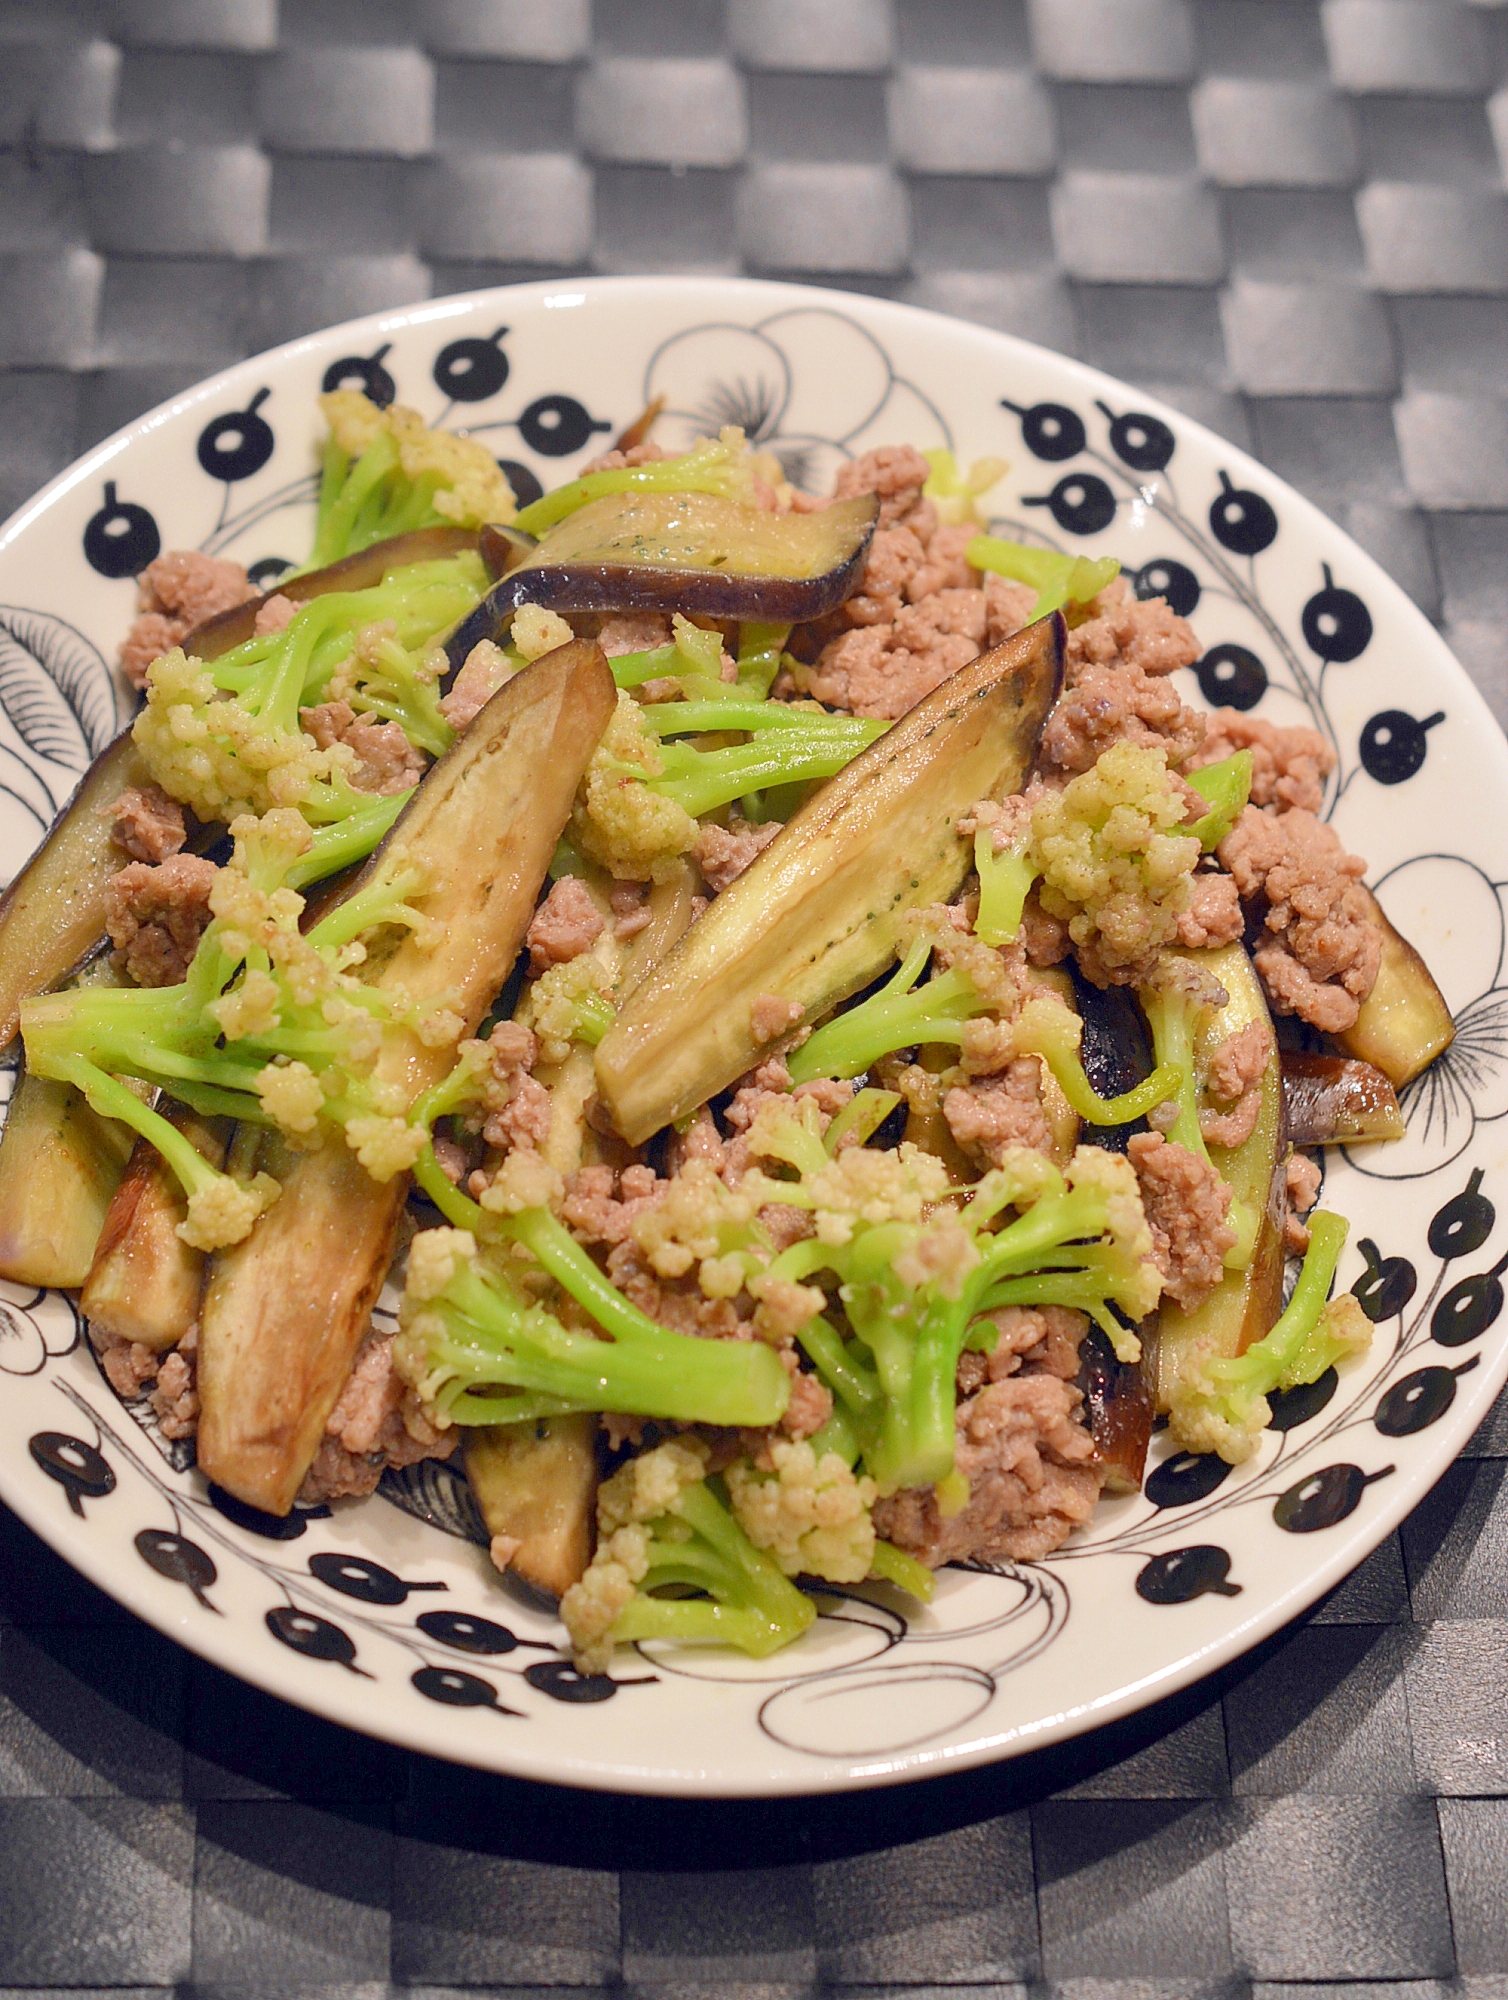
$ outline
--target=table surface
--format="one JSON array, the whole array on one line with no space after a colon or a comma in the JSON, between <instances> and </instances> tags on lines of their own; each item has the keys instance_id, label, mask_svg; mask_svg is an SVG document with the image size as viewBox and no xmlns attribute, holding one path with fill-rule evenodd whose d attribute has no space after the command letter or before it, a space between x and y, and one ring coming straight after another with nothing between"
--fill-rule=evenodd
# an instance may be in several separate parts
<instances>
[{"instance_id":1,"label":"table surface","mask_svg":"<svg viewBox=\"0 0 1508 2000\"><path fill-rule=\"evenodd\" d=\"M838 284L936 306L1080 355L1159 394L1250 448L1342 522L1438 622L1501 716L1508 715L1508 12L1405 0L602 0L187 0L183 0L0 0L0 515L117 424L235 358L343 317L476 284L583 271L750 270ZM1503 1404L1433 1495L1336 1595L1238 1667L1127 1724L1016 1764L847 1800L714 1806L590 1797L473 1774L375 1745L253 1693L129 1619L0 1512L0 1995L43 1989L361 1994L619 1985L661 1990L1072 1986L1101 2000L1311 1982L1508 1985L1508 1414Z\"/></svg>"}]
</instances>

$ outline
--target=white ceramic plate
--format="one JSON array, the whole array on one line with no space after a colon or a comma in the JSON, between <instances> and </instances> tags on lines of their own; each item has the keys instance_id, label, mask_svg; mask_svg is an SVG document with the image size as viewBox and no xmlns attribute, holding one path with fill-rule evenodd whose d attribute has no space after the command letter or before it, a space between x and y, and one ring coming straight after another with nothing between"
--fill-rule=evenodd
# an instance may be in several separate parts
<instances>
[{"instance_id":1,"label":"white ceramic plate","mask_svg":"<svg viewBox=\"0 0 1508 2000\"><path fill-rule=\"evenodd\" d=\"M319 1714L420 1751L544 1780L665 1793L758 1794L841 1789L980 1762L1071 1735L1170 1693L1266 1636L1344 1576L1410 1510L1470 1436L1508 1372L1508 1321L1500 1317L1508 1192L1508 983L1503 984L1508 746L1444 644L1399 589L1326 518L1237 450L1177 414L1081 366L1016 341L900 306L801 288L718 280L639 279L528 286L438 302L325 332L234 368L120 431L48 487L0 535L0 876L13 874L128 707L108 665L134 610L133 573L161 547L202 547L248 563L302 558L309 544L317 390L347 381L485 437L522 483L557 484L661 392L667 444L734 420L781 453L793 478L818 490L858 450L900 440L1013 461L998 507L1006 532L1076 551L1117 554L1147 595L1166 590L1207 648L1184 693L1323 728L1341 759L1330 811L1394 919L1427 956L1460 1023L1455 1047L1409 1095L1410 1138L1383 1154L1331 1161L1324 1198L1354 1221L1341 1275L1378 1317L1371 1357L1289 1403L1256 1461L1238 1471L1157 1450L1146 1495L1102 1504L1091 1532L1043 1564L943 1572L935 1606L920 1614L879 1591L831 1591L810 1636L770 1662L649 1648L619 1656L611 1679L583 1681L570 1670L557 1625L504 1590L468 1534L468 1498L443 1469L421 1468L401 1490L293 1522L278 1540L232 1519L100 1376L66 1297L0 1286L0 1495L74 1566L147 1621L227 1669Z\"/></svg>"}]
</instances>

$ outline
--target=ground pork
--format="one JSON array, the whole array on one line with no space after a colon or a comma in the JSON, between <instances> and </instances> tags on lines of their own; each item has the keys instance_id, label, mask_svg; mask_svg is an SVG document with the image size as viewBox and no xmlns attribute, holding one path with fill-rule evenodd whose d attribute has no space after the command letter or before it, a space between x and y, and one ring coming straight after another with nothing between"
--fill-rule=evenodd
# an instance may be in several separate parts
<instances>
[{"instance_id":1,"label":"ground pork","mask_svg":"<svg viewBox=\"0 0 1508 2000\"><path fill-rule=\"evenodd\" d=\"M656 650L670 643L671 629L668 619L662 614L651 612L610 614L602 619L597 635L597 644L608 658Z\"/></svg>"},{"instance_id":2,"label":"ground pork","mask_svg":"<svg viewBox=\"0 0 1508 2000\"><path fill-rule=\"evenodd\" d=\"M1155 1260L1163 1275L1165 1293L1187 1310L1202 1302L1222 1279L1224 1256L1238 1238L1227 1220L1232 1192L1207 1161L1156 1131L1132 1136L1127 1149L1136 1173L1153 1242Z\"/></svg>"},{"instance_id":3,"label":"ground pork","mask_svg":"<svg viewBox=\"0 0 1508 2000\"><path fill-rule=\"evenodd\" d=\"M1310 1232L1298 1218L1313 1207L1318 1198L1323 1178L1321 1167L1307 1155L1297 1152L1290 1155L1285 1168L1285 1186L1286 1208L1284 1224L1284 1248L1291 1255L1303 1255L1309 1248Z\"/></svg>"},{"instance_id":4,"label":"ground pork","mask_svg":"<svg viewBox=\"0 0 1508 2000\"><path fill-rule=\"evenodd\" d=\"M209 896L217 872L213 863L201 857L178 853L156 865L137 861L119 870L108 883L105 894L105 921L120 963L129 977L139 986L167 986L181 983L210 917Z\"/></svg>"},{"instance_id":5,"label":"ground pork","mask_svg":"<svg viewBox=\"0 0 1508 2000\"><path fill-rule=\"evenodd\" d=\"M355 753L356 761L348 779L355 789L379 795L391 795L410 789L424 773L425 755L411 744L397 722L381 722L355 711L349 702L341 699L300 710L301 726L322 750L343 742Z\"/></svg>"},{"instance_id":6,"label":"ground pork","mask_svg":"<svg viewBox=\"0 0 1508 2000\"><path fill-rule=\"evenodd\" d=\"M511 1096L505 1105L490 1112L482 1128L482 1136L486 1145L506 1152L520 1145L540 1149L549 1138L553 1114L551 1096L549 1090L528 1073L520 1073L514 1083Z\"/></svg>"},{"instance_id":7,"label":"ground pork","mask_svg":"<svg viewBox=\"0 0 1508 2000\"><path fill-rule=\"evenodd\" d=\"M969 1481L969 1502L960 1513L943 1519L934 1489L907 1489L877 1501L873 1514L876 1533L933 1566L968 1557L1032 1562L1048 1555L1092 1516L1102 1481L1092 1438L1081 1421L1082 1397L1077 1387L1047 1372L1016 1374L986 1386L959 1404L956 1413L956 1470Z\"/></svg>"},{"instance_id":8,"label":"ground pork","mask_svg":"<svg viewBox=\"0 0 1508 2000\"><path fill-rule=\"evenodd\" d=\"M997 1328L998 1340L988 1353L968 1348L959 1358L956 1383L961 1396L971 1396L988 1382L999 1381L1019 1372L1051 1374L1065 1381L1073 1381L1079 1372L1080 1348L1089 1324L1083 1313L1056 1306L1032 1307L1013 1306L998 1308L986 1316Z\"/></svg>"},{"instance_id":9,"label":"ground pork","mask_svg":"<svg viewBox=\"0 0 1508 2000\"><path fill-rule=\"evenodd\" d=\"M91 1324L90 1337L108 1382L124 1402L135 1402L146 1396L163 1436L173 1442L195 1435L199 1408L196 1384L197 1327L191 1327L178 1346L165 1352L125 1339Z\"/></svg>"},{"instance_id":10,"label":"ground pork","mask_svg":"<svg viewBox=\"0 0 1508 2000\"><path fill-rule=\"evenodd\" d=\"M273 594L258 606L254 622L254 634L258 637L275 635L285 630L302 607L297 602L282 594Z\"/></svg>"},{"instance_id":11,"label":"ground pork","mask_svg":"<svg viewBox=\"0 0 1508 2000\"><path fill-rule=\"evenodd\" d=\"M721 1175L726 1165L727 1149L708 1106L704 1104L698 1107L684 1131L672 1130L666 1149L666 1172L671 1178L693 1160L705 1162Z\"/></svg>"},{"instance_id":12,"label":"ground pork","mask_svg":"<svg viewBox=\"0 0 1508 2000\"><path fill-rule=\"evenodd\" d=\"M642 1313L674 1331L702 1338L748 1337L751 1328L739 1318L734 1300L707 1298L699 1288L694 1270L685 1278L668 1280L658 1276L651 1268L638 1244L629 1237L610 1248L606 1261L608 1276Z\"/></svg>"},{"instance_id":13,"label":"ground pork","mask_svg":"<svg viewBox=\"0 0 1508 2000\"><path fill-rule=\"evenodd\" d=\"M560 1210L561 1218L583 1244L613 1246L630 1240L634 1219L657 1202L663 1187L651 1168L636 1165L623 1169L620 1177L609 1165L594 1164L580 1169L568 1177Z\"/></svg>"},{"instance_id":14,"label":"ground pork","mask_svg":"<svg viewBox=\"0 0 1508 2000\"><path fill-rule=\"evenodd\" d=\"M518 670L516 660L491 640L482 640L472 647L447 692L438 704L441 715L454 730L464 731L497 690Z\"/></svg>"},{"instance_id":15,"label":"ground pork","mask_svg":"<svg viewBox=\"0 0 1508 2000\"><path fill-rule=\"evenodd\" d=\"M883 446L860 455L840 469L834 484L833 499L842 499L872 493L880 500L879 528L886 529L912 512L921 500L923 486L931 474L931 467L921 452L911 445Z\"/></svg>"},{"instance_id":16,"label":"ground pork","mask_svg":"<svg viewBox=\"0 0 1508 2000\"><path fill-rule=\"evenodd\" d=\"M103 1371L113 1390L125 1402L135 1401L144 1394L147 1384L155 1379L163 1358L159 1352L142 1343L129 1341L91 1323L90 1337Z\"/></svg>"},{"instance_id":17,"label":"ground pork","mask_svg":"<svg viewBox=\"0 0 1508 2000\"><path fill-rule=\"evenodd\" d=\"M797 1440L811 1437L822 1428L832 1414L833 1400L831 1393L815 1374L802 1370L794 1347L788 1345L778 1349L779 1357L790 1378L791 1386L790 1400L779 1421L779 1429Z\"/></svg>"},{"instance_id":18,"label":"ground pork","mask_svg":"<svg viewBox=\"0 0 1508 2000\"><path fill-rule=\"evenodd\" d=\"M136 861L157 864L178 853L185 845L186 832L183 808L157 785L150 782L141 787L128 787L109 805L100 809L101 816L112 821L111 842Z\"/></svg>"},{"instance_id":19,"label":"ground pork","mask_svg":"<svg viewBox=\"0 0 1508 2000\"><path fill-rule=\"evenodd\" d=\"M1199 872L1192 877L1192 902L1177 918L1177 936L1181 944L1192 949L1212 948L1234 942L1243 935L1244 919L1235 885L1230 876L1217 872Z\"/></svg>"},{"instance_id":20,"label":"ground pork","mask_svg":"<svg viewBox=\"0 0 1508 2000\"><path fill-rule=\"evenodd\" d=\"M782 829L780 821L769 821L755 826L738 820L726 830L712 822L703 826L698 836L695 852L705 883L716 893L720 893L742 874L761 851L772 842Z\"/></svg>"},{"instance_id":21,"label":"ground pork","mask_svg":"<svg viewBox=\"0 0 1508 2000\"><path fill-rule=\"evenodd\" d=\"M1021 1146L1047 1150L1052 1140L1040 1097L1040 1066L1035 1056L1016 1060L1002 1073L975 1078L943 1092L941 1111L955 1142L976 1162L993 1167L1001 1166L1007 1148Z\"/></svg>"},{"instance_id":22,"label":"ground pork","mask_svg":"<svg viewBox=\"0 0 1508 2000\"><path fill-rule=\"evenodd\" d=\"M613 934L616 941L625 942L635 936L651 922L652 916L648 901L651 884L647 881L614 881L609 892L609 903L613 918Z\"/></svg>"},{"instance_id":23,"label":"ground pork","mask_svg":"<svg viewBox=\"0 0 1508 2000\"><path fill-rule=\"evenodd\" d=\"M1301 807L1275 815L1248 805L1218 851L1244 902L1259 902L1264 909L1262 938L1252 956L1273 1006L1281 1014L1295 1014L1325 1032L1340 1033L1352 1026L1376 979L1381 956L1381 934L1371 920L1368 898L1357 882L1367 864L1347 852L1335 831Z\"/></svg>"},{"instance_id":24,"label":"ground pork","mask_svg":"<svg viewBox=\"0 0 1508 2000\"><path fill-rule=\"evenodd\" d=\"M530 974L536 978L552 966L570 961L590 949L604 930L604 920L584 883L575 876L563 876L555 882L530 923L525 940L530 952Z\"/></svg>"},{"instance_id":25,"label":"ground pork","mask_svg":"<svg viewBox=\"0 0 1508 2000\"><path fill-rule=\"evenodd\" d=\"M257 595L242 565L194 551L169 551L156 558L141 574L138 586L138 615L119 651L120 665L134 688L143 688L150 663L182 642L200 623Z\"/></svg>"},{"instance_id":26,"label":"ground pork","mask_svg":"<svg viewBox=\"0 0 1508 2000\"><path fill-rule=\"evenodd\" d=\"M1254 758L1250 802L1255 806L1283 810L1297 807L1317 814L1323 804L1325 781L1337 763L1333 749L1318 732L1304 727L1283 728L1257 716L1222 707L1210 716L1204 743L1189 765L1192 770L1222 760L1239 750L1249 750Z\"/></svg>"},{"instance_id":27,"label":"ground pork","mask_svg":"<svg viewBox=\"0 0 1508 2000\"><path fill-rule=\"evenodd\" d=\"M579 477L598 471L622 469L662 461L667 455L662 447L650 439L631 446L626 450L613 449L599 455L584 466Z\"/></svg>"},{"instance_id":28,"label":"ground pork","mask_svg":"<svg viewBox=\"0 0 1508 2000\"><path fill-rule=\"evenodd\" d=\"M1202 1134L1207 1143L1232 1148L1244 1144L1254 1129L1261 1107L1261 1086L1273 1045L1272 1031L1265 1021L1254 1021L1221 1041L1210 1062L1205 1092L1220 1109L1203 1108L1198 1115Z\"/></svg>"},{"instance_id":29,"label":"ground pork","mask_svg":"<svg viewBox=\"0 0 1508 2000\"><path fill-rule=\"evenodd\" d=\"M407 1466L427 1457L447 1458L460 1438L456 1428L438 1432L424 1416L415 1393L394 1373L392 1361L393 1334L372 1329L365 1335L345 1384L327 1420L325 1434L297 1498L305 1504L372 1493L386 1468Z\"/></svg>"},{"instance_id":30,"label":"ground pork","mask_svg":"<svg viewBox=\"0 0 1508 2000\"><path fill-rule=\"evenodd\" d=\"M751 1037L756 1047L763 1047L779 1040L800 1023L804 1009L800 1004L775 994L759 994L750 1004L749 1016Z\"/></svg>"},{"instance_id":31,"label":"ground pork","mask_svg":"<svg viewBox=\"0 0 1508 2000\"><path fill-rule=\"evenodd\" d=\"M1047 770L1073 774L1088 770L1111 744L1121 740L1166 749L1171 765L1181 766L1197 752L1205 732L1205 716L1183 704L1166 676L1196 660L1200 648L1188 623L1171 611L1163 599L1138 600L1119 578L1096 599L1096 614L1069 632L1065 659L1064 690L1044 730L1039 760Z\"/></svg>"}]
</instances>

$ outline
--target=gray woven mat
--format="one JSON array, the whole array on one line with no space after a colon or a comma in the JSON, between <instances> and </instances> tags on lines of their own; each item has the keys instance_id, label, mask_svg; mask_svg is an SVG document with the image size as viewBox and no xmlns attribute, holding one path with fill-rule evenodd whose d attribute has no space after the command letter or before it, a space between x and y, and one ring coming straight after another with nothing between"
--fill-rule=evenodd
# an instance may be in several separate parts
<instances>
[{"instance_id":1,"label":"gray woven mat","mask_svg":"<svg viewBox=\"0 0 1508 2000\"><path fill-rule=\"evenodd\" d=\"M0 513L140 409L246 353L349 315L479 283L588 270L755 270L902 296L1043 341L1148 386L1256 452L1343 522L1425 608L1508 718L1508 15L1490 6L1355 0L607 0L7 0L3 0L0 6ZM1408 1525L1315 1615L1216 1682L1050 1757L856 1800L721 1808L596 1799L479 1777L369 1744L246 1690L134 1623L0 1515L0 1988L342 1994L628 1985L671 1991L1061 1986L1100 2000L1315 1982L1508 1984L1508 1412L1503 1409Z\"/></svg>"}]
</instances>

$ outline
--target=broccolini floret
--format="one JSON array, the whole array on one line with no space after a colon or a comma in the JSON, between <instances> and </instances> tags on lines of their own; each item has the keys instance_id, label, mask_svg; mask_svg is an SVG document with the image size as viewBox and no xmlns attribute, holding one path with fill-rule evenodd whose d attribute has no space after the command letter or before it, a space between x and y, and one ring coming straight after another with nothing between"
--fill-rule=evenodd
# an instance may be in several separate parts
<instances>
[{"instance_id":1,"label":"broccolini floret","mask_svg":"<svg viewBox=\"0 0 1508 2000\"><path fill-rule=\"evenodd\" d=\"M883 1494L948 1479L954 1464L955 1373L960 1354L979 1316L1003 1305L1058 1305L1088 1312L1127 1361L1138 1357L1139 1343L1122 1319L1140 1320L1156 1306L1162 1288L1133 1170L1127 1160L1094 1147L1080 1147L1064 1173L1031 1149L1015 1148L953 1208L942 1163L906 1144L893 1153L854 1147L828 1157L814 1107L797 1101L764 1105L747 1135L752 1153L795 1169L797 1179L746 1178L740 1189L758 1201L787 1203L812 1213L816 1234L777 1254L754 1284L835 1285L852 1335L847 1340L817 1311L797 1336L854 1429L867 1471ZM1008 1208L1016 1217L996 1227Z\"/></svg>"},{"instance_id":2,"label":"broccolini floret","mask_svg":"<svg viewBox=\"0 0 1508 2000\"><path fill-rule=\"evenodd\" d=\"M731 1645L758 1658L766 1656L800 1636L815 1620L815 1606L788 1580L771 1556L757 1549L722 1500L718 1481L706 1478L707 1448L698 1439L674 1440L629 1461L600 1487L598 1498L598 1549L582 1579L565 1592L560 1606L579 1671L605 1672L616 1644L658 1639Z\"/></svg>"},{"instance_id":3,"label":"broccolini floret","mask_svg":"<svg viewBox=\"0 0 1508 2000\"><path fill-rule=\"evenodd\" d=\"M323 454L314 546L308 568L320 568L385 539L425 527L448 525L466 527L512 522L515 512L514 496L497 460L479 441L426 427L417 412L398 405L383 410L356 390L334 390L319 399L331 432Z\"/></svg>"},{"instance_id":4,"label":"broccolini floret","mask_svg":"<svg viewBox=\"0 0 1508 2000\"><path fill-rule=\"evenodd\" d=\"M362 956L357 934L387 923L420 924L408 901L424 887L414 871L351 896L305 935L298 926L304 900L287 884L290 874L309 858L316 838L299 814L287 808L234 822L235 855L217 874L209 897L212 916L181 985L153 988L75 988L31 999L21 1009L28 1065L36 1073L76 1085L100 1114L120 1119L159 1150L188 1195L188 1216L179 1233L196 1248L216 1248L240 1240L278 1189L264 1174L246 1187L215 1171L171 1123L123 1085L123 1076L154 1085L204 1113L277 1128L305 1143L324 1126L338 1128L376 1179L407 1167L422 1143L370 1078L387 1022L396 1018L382 994L363 986L344 969Z\"/></svg>"},{"instance_id":5,"label":"broccolini floret","mask_svg":"<svg viewBox=\"0 0 1508 2000\"><path fill-rule=\"evenodd\" d=\"M1267 1398L1275 1392L1315 1382L1328 1367L1368 1349L1375 1330L1350 1292L1326 1299L1349 1228L1344 1219L1324 1210L1309 1216L1310 1244L1288 1305L1268 1333L1235 1358L1205 1358L1178 1372L1173 1388L1169 1421L1181 1446L1195 1452L1214 1452L1234 1465L1249 1459L1272 1416Z\"/></svg>"}]
</instances>

